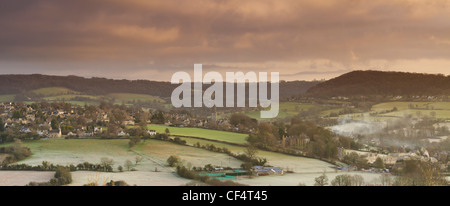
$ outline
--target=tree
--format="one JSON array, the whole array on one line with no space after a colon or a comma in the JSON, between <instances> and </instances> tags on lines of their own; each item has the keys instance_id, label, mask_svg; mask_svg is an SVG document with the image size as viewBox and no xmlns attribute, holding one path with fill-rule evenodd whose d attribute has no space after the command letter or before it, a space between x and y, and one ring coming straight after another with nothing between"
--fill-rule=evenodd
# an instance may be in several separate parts
<instances>
[{"instance_id":1,"label":"tree","mask_svg":"<svg viewBox=\"0 0 450 206\"><path fill-rule=\"evenodd\" d=\"M0 117L0 132L4 132L5 130L3 121Z\"/></svg>"},{"instance_id":2,"label":"tree","mask_svg":"<svg viewBox=\"0 0 450 206\"><path fill-rule=\"evenodd\" d=\"M393 184L392 181L391 176L388 174L383 174L380 176L380 180L381 186L391 186Z\"/></svg>"},{"instance_id":3,"label":"tree","mask_svg":"<svg viewBox=\"0 0 450 206\"><path fill-rule=\"evenodd\" d=\"M141 162L143 161L143 157L141 156L136 156L135 159L135 165L137 165Z\"/></svg>"},{"instance_id":4,"label":"tree","mask_svg":"<svg viewBox=\"0 0 450 206\"><path fill-rule=\"evenodd\" d=\"M56 180L54 180L52 185L63 185L70 184L72 181L72 176L70 172L70 169L66 167L59 166L56 171L54 178L55 176Z\"/></svg>"},{"instance_id":5,"label":"tree","mask_svg":"<svg viewBox=\"0 0 450 206\"><path fill-rule=\"evenodd\" d=\"M354 186L363 186L364 184L364 178L360 175L353 175L351 178L351 185Z\"/></svg>"},{"instance_id":6,"label":"tree","mask_svg":"<svg viewBox=\"0 0 450 206\"><path fill-rule=\"evenodd\" d=\"M245 150L244 152L246 156L250 159L254 159L255 158L258 151L256 147L252 145L249 145Z\"/></svg>"},{"instance_id":7,"label":"tree","mask_svg":"<svg viewBox=\"0 0 450 206\"><path fill-rule=\"evenodd\" d=\"M174 167L175 166L180 162L180 158L176 156L173 155L171 156L167 159L167 162L170 167Z\"/></svg>"},{"instance_id":8,"label":"tree","mask_svg":"<svg viewBox=\"0 0 450 206\"><path fill-rule=\"evenodd\" d=\"M324 186L328 185L328 178L325 173L325 171L322 175L316 178L315 177L315 182L314 186Z\"/></svg>"},{"instance_id":9,"label":"tree","mask_svg":"<svg viewBox=\"0 0 450 206\"><path fill-rule=\"evenodd\" d=\"M126 160L124 164L124 167L129 171L132 169L133 165L132 161L128 160Z\"/></svg>"},{"instance_id":10,"label":"tree","mask_svg":"<svg viewBox=\"0 0 450 206\"><path fill-rule=\"evenodd\" d=\"M123 168L120 164L117 169L121 172L123 172Z\"/></svg>"},{"instance_id":11,"label":"tree","mask_svg":"<svg viewBox=\"0 0 450 206\"><path fill-rule=\"evenodd\" d=\"M104 169L104 171L112 171L112 167L114 164L114 160L109 158L104 157L102 158L101 159L101 163L100 163Z\"/></svg>"},{"instance_id":12,"label":"tree","mask_svg":"<svg viewBox=\"0 0 450 206\"><path fill-rule=\"evenodd\" d=\"M165 130L165 134L168 135L170 134L170 131L167 127Z\"/></svg>"},{"instance_id":13,"label":"tree","mask_svg":"<svg viewBox=\"0 0 450 206\"><path fill-rule=\"evenodd\" d=\"M59 125L56 119L52 119L51 122L51 126L53 130L59 129Z\"/></svg>"},{"instance_id":14,"label":"tree","mask_svg":"<svg viewBox=\"0 0 450 206\"><path fill-rule=\"evenodd\" d=\"M375 168L377 168L381 169L385 168L385 166L383 160L379 157L378 156L376 160L373 164Z\"/></svg>"},{"instance_id":15,"label":"tree","mask_svg":"<svg viewBox=\"0 0 450 206\"><path fill-rule=\"evenodd\" d=\"M141 142L141 137L137 136L138 137L134 136L136 137L132 137L129 142L129 147L131 148L135 146L137 144Z\"/></svg>"},{"instance_id":16,"label":"tree","mask_svg":"<svg viewBox=\"0 0 450 206\"><path fill-rule=\"evenodd\" d=\"M444 186L448 185L447 181L444 174L441 173L440 166L437 164L432 163L428 162L423 162L421 165L421 176L424 181L424 185L427 186Z\"/></svg>"},{"instance_id":17,"label":"tree","mask_svg":"<svg viewBox=\"0 0 450 206\"><path fill-rule=\"evenodd\" d=\"M339 175L334 178L331 182L331 185L334 186L352 186L352 182L351 178L352 179L350 175L345 174L343 175Z\"/></svg>"}]
</instances>

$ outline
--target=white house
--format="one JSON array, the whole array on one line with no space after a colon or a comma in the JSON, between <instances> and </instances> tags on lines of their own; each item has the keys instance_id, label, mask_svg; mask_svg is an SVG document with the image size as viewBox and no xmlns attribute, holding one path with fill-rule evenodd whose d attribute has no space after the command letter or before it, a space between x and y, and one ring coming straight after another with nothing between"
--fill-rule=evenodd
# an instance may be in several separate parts
<instances>
[{"instance_id":1,"label":"white house","mask_svg":"<svg viewBox=\"0 0 450 206\"><path fill-rule=\"evenodd\" d=\"M147 133L151 136L153 136L157 134L156 130L147 130Z\"/></svg>"}]
</instances>

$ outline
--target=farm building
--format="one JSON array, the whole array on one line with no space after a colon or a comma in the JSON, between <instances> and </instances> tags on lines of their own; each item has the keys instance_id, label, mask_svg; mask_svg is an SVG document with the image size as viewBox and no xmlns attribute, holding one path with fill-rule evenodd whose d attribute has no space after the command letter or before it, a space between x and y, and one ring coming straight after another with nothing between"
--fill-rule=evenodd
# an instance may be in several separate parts
<instances>
[{"instance_id":1,"label":"farm building","mask_svg":"<svg viewBox=\"0 0 450 206\"><path fill-rule=\"evenodd\" d=\"M259 176L276 175L282 175L284 174L284 170L279 167L269 167L259 166L255 166L252 168L255 173Z\"/></svg>"}]
</instances>

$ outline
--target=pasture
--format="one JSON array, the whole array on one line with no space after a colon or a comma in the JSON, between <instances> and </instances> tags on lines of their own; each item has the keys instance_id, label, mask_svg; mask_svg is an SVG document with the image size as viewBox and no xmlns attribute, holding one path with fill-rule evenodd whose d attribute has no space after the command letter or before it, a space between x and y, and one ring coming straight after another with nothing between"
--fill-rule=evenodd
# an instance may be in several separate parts
<instances>
[{"instance_id":1,"label":"pasture","mask_svg":"<svg viewBox=\"0 0 450 206\"><path fill-rule=\"evenodd\" d=\"M111 98L115 100L115 103L119 104L131 102L139 102L137 101L144 102L151 102L155 101L160 103L164 103L166 102L162 99L161 98L150 95L142 94L121 93L112 93L107 95L106 96L106 97Z\"/></svg>"},{"instance_id":2,"label":"pasture","mask_svg":"<svg viewBox=\"0 0 450 206\"><path fill-rule=\"evenodd\" d=\"M175 155L181 158L185 165L190 164L191 166L202 167L208 164L225 167L239 167L242 163L241 161L229 156L226 154L213 152L206 150L187 146L177 145L169 142L163 141L152 140L148 140L144 143L136 145L134 149L139 153L144 154L144 156L149 156L156 159L164 163L171 155Z\"/></svg>"},{"instance_id":3,"label":"pasture","mask_svg":"<svg viewBox=\"0 0 450 206\"><path fill-rule=\"evenodd\" d=\"M198 137L213 140L226 142L238 144L245 144L247 143L246 139L248 135L247 134L235 133L231 132L214 130L198 128L190 128L170 127L168 126L151 124L146 127L151 130L155 130L159 133L165 133L165 129L168 128L170 132L170 135L178 135L185 136Z\"/></svg>"},{"instance_id":4,"label":"pasture","mask_svg":"<svg viewBox=\"0 0 450 206\"><path fill-rule=\"evenodd\" d=\"M291 170L297 173L313 173L322 172L325 170L330 170L333 165L323 161L311 158L300 157L294 156L273 152L258 150L256 156L260 158L266 158L268 162L266 163L269 165ZM192 145L196 144L198 142L202 145L211 144L217 147L224 148L224 147L228 149L232 152L236 154L243 154L246 148L241 146L236 146L223 143L214 142L205 140L201 140L190 138L181 138L187 141L187 144Z\"/></svg>"},{"instance_id":5,"label":"pasture","mask_svg":"<svg viewBox=\"0 0 450 206\"><path fill-rule=\"evenodd\" d=\"M62 87L50 87L46 88L42 88L30 91L33 93L38 94L36 95L47 96L52 96L66 94L77 94L80 92L76 92L72 90Z\"/></svg>"},{"instance_id":6,"label":"pasture","mask_svg":"<svg viewBox=\"0 0 450 206\"><path fill-rule=\"evenodd\" d=\"M375 112L383 112L392 110L393 108L397 108L397 111L393 111L386 113L377 115L383 117L402 117L406 115L410 115L413 117L418 117L418 118L426 116L431 117L442 119L450 119L450 102L388 102L384 103L381 103L373 106L371 110Z\"/></svg>"},{"instance_id":7,"label":"pasture","mask_svg":"<svg viewBox=\"0 0 450 206\"><path fill-rule=\"evenodd\" d=\"M0 102L9 102L14 101L14 100L16 96L17 95L0 95Z\"/></svg>"},{"instance_id":8,"label":"pasture","mask_svg":"<svg viewBox=\"0 0 450 206\"><path fill-rule=\"evenodd\" d=\"M187 179L181 178L177 176L173 173L166 172L142 171L129 171L117 173L96 172L90 171L77 171L71 173L73 181L69 186L81 186L86 184L90 182L94 182L99 185L103 185L107 182L112 180L117 181L121 180L125 182L130 185L143 186L176 186L183 185L191 181Z\"/></svg>"},{"instance_id":9,"label":"pasture","mask_svg":"<svg viewBox=\"0 0 450 206\"><path fill-rule=\"evenodd\" d=\"M50 171L0 171L0 186L24 186L31 182L47 182L54 177L55 173L56 172Z\"/></svg>"},{"instance_id":10,"label":"pasture","mask_svg":"<svg viewBox=\"0 0 450 206\"><path fill-rule=\"evenodd\" d=\"M301 183L307 186L313 186L315 182L315 178L321 176L323 171L316 173L306 173L300 174L298 173L286 174L279 176L275 175L250 178L240 178L235 181L237 182L253 186L297 186ZM352 172L343 172L328 171L326 174L328 178L329 185L333 179L338 175L346 174L351 175L361 175L363 178L365 183L374 184L379 184L379 179L381 174L374 173Z\"/></svg>"}]
</instances>

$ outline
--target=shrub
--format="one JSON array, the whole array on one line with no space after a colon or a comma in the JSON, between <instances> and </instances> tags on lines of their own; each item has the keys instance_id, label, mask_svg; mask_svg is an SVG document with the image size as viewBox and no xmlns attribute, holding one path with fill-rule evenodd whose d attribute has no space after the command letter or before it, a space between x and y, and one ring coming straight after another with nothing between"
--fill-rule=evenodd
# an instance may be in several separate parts
<instances>
[{"instance_id":1,"label":"shrub","mask_svg":"<svg viewBox=\"0 0 450 206\"><path fill-rule=\"evenodd\" d=\"M179 163L180 163L180 158L176 156L173 155L171 156L167 159L167 162L170 167L174 167L175 166Z\"/></svg>"}]
</instances>

